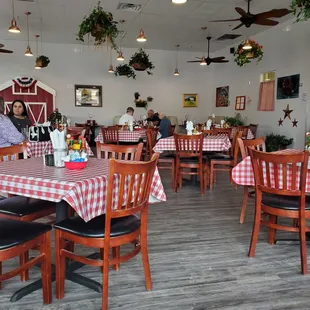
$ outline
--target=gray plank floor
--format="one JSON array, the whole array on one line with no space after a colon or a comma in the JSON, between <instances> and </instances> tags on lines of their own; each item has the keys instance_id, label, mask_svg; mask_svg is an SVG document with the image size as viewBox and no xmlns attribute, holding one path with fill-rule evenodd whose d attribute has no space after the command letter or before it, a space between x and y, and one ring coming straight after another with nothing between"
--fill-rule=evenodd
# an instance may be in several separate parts
<instances>
[{"instance_id":1,"label":"gray plank floor","mask_svg":"<svg viewBox=\"0 0 310 310\"><path fill-rule=\"evenodd\" d=\"M274 246L267 245L266 230L261 231L255 258L251 259L247 257L252 225L253 211L253 203L250 202L246 222L242 226L238 222L243 188L236 190L229 184L226 175L221 175L215 188L207 191L205 197L201 197L198 186L185 185L176 195L171 189L169 175L164 172L162 176L168 198L168 202L150 206L149 221L149 248L153 285L153 289L150 293L145 290L142 266L140 255L122 265L120 271L111 271L109 281L109 309L128 310L183 310L236 309L240 310L257 309L310 309L310 276L302 276L300 270L299 245L281 243ZM64 300L59 301L53 296L53 304L43 307L41 290L36 292L15 303L8 302L12 293L25 285L16 277L5 282L0 293L0 309L22 310L51 309L101 309L101 295L79 285L66 281ZM78 272L99 281L102 275L97 268L85 266ZM30 275L33 281L40 276L38 268L33 268ZM17 260L12 260L9 264L5 264L5 269L17 264ZM91 253L79 247L78 252ZM53 284L53 294L55 293L55 284ZM279 232L278 237L285 236Z\"/></svg>"}]
</instances>

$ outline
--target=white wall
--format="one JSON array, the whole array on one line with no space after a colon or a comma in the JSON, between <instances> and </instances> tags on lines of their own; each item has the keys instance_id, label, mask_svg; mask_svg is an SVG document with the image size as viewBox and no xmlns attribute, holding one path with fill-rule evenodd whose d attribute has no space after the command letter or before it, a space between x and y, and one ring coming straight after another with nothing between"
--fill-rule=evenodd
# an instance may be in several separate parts
<instances>
[{"instance_id":1,"label":"white wall","mask_svg":"<svg viewBox=\"0 0 310 310\"><path fill-rule=\"evenodd\" d=\"M149 95L155 99L148 106L156 111L164 111L168 115L176 116L181 119L185 114L189 114L193 120L201 121L206 119L211 110L212 80L212 72L196 64L186 64L186 60L193 59L193 53L179 52L179 68L181 75L176 78L173 74L175 67L176 52L153 50L147 51L156 68L153 76L148 76L146 72L137 72L136 81L125 77L117 77L113 74L107 72L109 64L109 54L106 48L99 50L86 46L83 52L79 53L74 52L75 45L44 44L44 54L50 57L51 62L49 67L39 71L33 69L35 61L34 57L24 57L25 42L10 42L5 44L15 51L13 55L0 54L0 84L19 75L33 76L57 91L56 105L62 113L68 116L74 121L86 121L91 113L99 124L112 124L114 116L123 114L128 106L134 106L134 92L140 92L140 99L145 99ZM74 84L97 85L103 85L103 108L74 107ZM199 93L199 107L183 109L182 104L182 93ZM124 49L124 55L127 60L137 50L131 49ZM136 118L146 113L144 108L135 108L135 114ZM35 44L31 44L34 52ZM115 67L116 61L112 63ZM117 58L114 53L113 58Z\"/></svg>"},{"instance_id":2,"label":"white wall","mask_svg":"<svg viewBox=\"0 0 310 310\"><path fill-rule=\"evenodd\" d=\"M258 135L264 135L271 132L282 134L294 139L294 148L304 148L306 125L306 104L301 101L301 94L305 92L309 94L310 81L309 36L306 28L310 23L301 23L299 24L293 24L291 32L286 32L282 31L283 26L270 29L252 38L260 44L264 46L264 58L257 66L256 62L240 68L233 60L233 56L228 54L229 48L215 53L219 56L226 55L230 60L230 64L218 64L215 68L213 82L214 84L212 100L212 111L217 115L227 115L232 116L235 112L235 97L245 95L252 99L252 103L246 106L246 111L239 111L243 117L247 117L248 123L259 123ZM257 110L259 91L260 73L276 70L276 77L291 75L300 73L300 82L304 84L300 89L300 99L275 100L275 112L261 112ZM231 106L226 108L215 108L216 87L229 85ZM283 111L288 103L290 105L290 109L294 110L291 115L292 119L298 120L298 127L292 127L292 123L288 118L283 122L283 126L278 127L278 119L285 117ZM310 127L308 115L308 129Z\"/></svg>"}]
</instances>

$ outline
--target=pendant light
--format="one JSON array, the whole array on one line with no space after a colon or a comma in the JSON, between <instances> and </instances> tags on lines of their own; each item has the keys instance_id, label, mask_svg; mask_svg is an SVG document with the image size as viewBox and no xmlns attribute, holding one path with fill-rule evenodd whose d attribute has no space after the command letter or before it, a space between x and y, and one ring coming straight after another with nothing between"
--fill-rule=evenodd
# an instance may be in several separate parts
<instances>
[{"instance_id":1,"label":"pendant light","mask_svg":"<svg viewBox=\"0 0 310 310\"><path fill-rule=\"evenodd\" d=\"M176 53L176 67L174 72L174 76L179 76L180 74L178 68L178 50L180 45L176 45L177 50Z\"/></svg>"},{"instance_id":2,"label":"pendant light","mask_svg":"<svg viewBox=\"0 0 310 310\"><path fill-rule=\"evenodd\" d=\"M36 41L36 53L37 57L39 56L38 51L38 38L41 36L39 35L35 35ZM42 69L42 68L36 60L35 69L38 70Z\"/></svg>"},{"instance_id":3,"label":"pendant light","mask_svg":"<svg viewBox=\"0 0 310 310\"><path fill-rule=\"evenodd\" d=\"M114 73L114 69L112 63L112 49L110 46L110 65L108 71L110 73Z\"/></svg>"},{"instance_id":4,"label":"pendant light","mask_svg":"<svg viewBox=\"0 0 310 310\"><path fill-rule=\"evenodd\" d=\"M187 2L187 0L172 0L172 3L177 4L183 4Z\"/></svg>"},{"instance_id":5,"label":"pendant light","mask_svg":"<svg viewBox=\"0 0 310 310\"><path fill-rule=\"evenodd\" d=\"M19 27L17 25L16 18L15 20L15 15L14 0L12 0L12 7L13 17L11 22L11 26L9 27L8 31L12 33L19 33L21 32Z\"/></svg>"},{"instance_id":6,"label":"pendant light","mask_svg":"<svg viewBox=\"0 0 310 310\"><path fill-rule=\"evenodd\" d=\"M207 64L205 56L205 48L203 54L203 55L200 62L200 65L203 66L207 65ZM204 32L207 28L208 27L203 26L205 27L201 27L201 30ZM210 49L209 51L209 49L210 47L208 43L207 51L209 56ZM206 43L207 45L207 40Z\"/></svg>"},{"instance_id":7,"label":"pendant light","mask_svg":"<svg viewBox=\"0 0 310 310\"><path fill-rule=\"evenodd\" d=\"M126 20L120 20L120 25L121 23L120 29L121 27L120 32L121 36L120 40L120 44L119 53L117 57L117 60L120 61L124 61L124 57L122 51L122 47L121 49L122 43L123 33L122 26L125 21Z\"/></svg>"},{"instance_id":8,"label":"pendant light","mask_svg":"<svg viewBox=\"0 0 310 310\"><path fill-rule=\"evenodd\" d=\"M202 66L207 65L207 63L205 57L203 56L200 62L201 67Z\"/></svg>"},{"instance_id":9,"label":"pendant light","mask_svg":"<svg viewBox=\"0 0 310 310\"><path fill-rule=\"evenodd\" d=\"M27 47L25 52L25 56L29 56L29 57L33 56L33 53L32 53L29 41L29 22L28 18L31 13L30 12L26 12L25 14L27 18L27 33L28 39L27 43L28 41Z\"/></svg>"},{"instance_id":10,"label":"pendant light","mask_svg":"<svg viewBox=\"0 0 310 310\"><path fill-rule=\"evenodd\" d=\"M147 38L145 36L144 31L142 27L142 9L140 12L140 26L141 28L139 34L136 39L138 42L143 43L147 41Z\"/></svg>"},{"instance_id":11,"label":"pendant light","mask_svg":"<svg viewBox=\"0 0 310 310\"><path fill-rule=\"evenodd\" d=\"M252 50L252 46L249 41L250 40L246 39L245 43L242 47L243 50L249 50L247 51Z\"/></svg>"}]
</instances>

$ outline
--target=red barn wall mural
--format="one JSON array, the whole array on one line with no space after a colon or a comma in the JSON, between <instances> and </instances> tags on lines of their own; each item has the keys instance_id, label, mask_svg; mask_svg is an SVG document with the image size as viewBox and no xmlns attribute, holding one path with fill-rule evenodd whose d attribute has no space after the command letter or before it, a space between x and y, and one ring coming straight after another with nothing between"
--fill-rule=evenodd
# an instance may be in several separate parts
<instances>
[{"instance_id":1,"label":"red barn wall mural","mask_svg":"<svg viewBox=\"0 0 310 310\"><path fill-rule=\"evenodd\" d=\"M42 123L47 121L47 117L54 111L55 105L56 91L50 87L38 80L32 77L18 77L8 81L0 86L0 96L4 97L5 105L5 115L10 111L12 103L15 100L20 99L24 101L26 105L29 118L32 123Z\"/></svg>"}]
</instances>

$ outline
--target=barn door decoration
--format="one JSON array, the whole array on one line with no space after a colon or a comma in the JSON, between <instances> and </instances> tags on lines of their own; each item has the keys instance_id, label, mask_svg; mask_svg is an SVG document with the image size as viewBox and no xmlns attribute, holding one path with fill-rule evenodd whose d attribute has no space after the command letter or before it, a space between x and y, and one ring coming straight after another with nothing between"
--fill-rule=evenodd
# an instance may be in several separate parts
<instances>
[{"instance_id":1,"label":"barn door decoration","mask_svg":"<svg viewBox=\"0 0 310 310\"><path fill-rule=\"evenodd\" d=\"M54 111L55 105L56 91L50 87L38 80L32 77L18 77L8 81L0 86L0 96L4 97L5 105L5 115L10 111L12 103L15 100L20 99L24 101L26 105L28 114L30 120L33 124L38 123L43 123L47 121L47 117Z\"/></svg>"}]
</instances>

